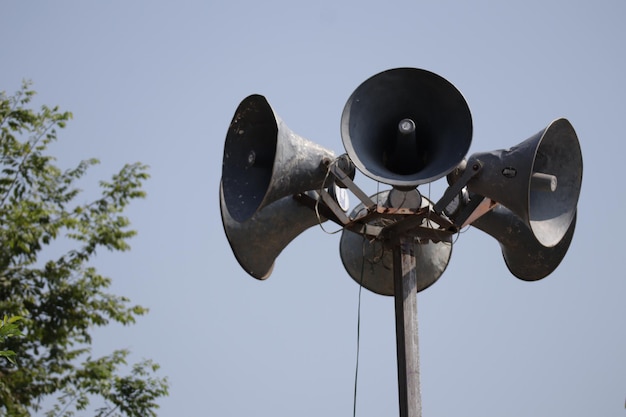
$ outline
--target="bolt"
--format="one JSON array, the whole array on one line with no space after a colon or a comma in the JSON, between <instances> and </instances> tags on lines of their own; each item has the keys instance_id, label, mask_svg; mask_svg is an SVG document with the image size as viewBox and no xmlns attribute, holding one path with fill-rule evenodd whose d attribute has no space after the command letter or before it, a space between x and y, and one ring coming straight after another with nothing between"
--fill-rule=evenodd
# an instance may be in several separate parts
<instances>
[{"instance_id":1,"label":"bolt","mask_svg":"<svg viewBox=\"0 0 626 417\"><path fill-rule=\"evenodd\" d=\"M401 133L404 134L412 133L415 129L415 124L413 120L406 118L407 119L402 119L399 123L398 128Z\"/></svg>"},{"instance_id":2,"label":"bolt","mask_svg":"<svg viewBox=\"0 0 626 417\"><path fill-rule=\"evenodd\" d=\"M256 155L254 151L255 150L251 150L249 154L247 159L247 163L248 167L249 167L253 166L256 160Z\"/></svg>"}]
</instances>

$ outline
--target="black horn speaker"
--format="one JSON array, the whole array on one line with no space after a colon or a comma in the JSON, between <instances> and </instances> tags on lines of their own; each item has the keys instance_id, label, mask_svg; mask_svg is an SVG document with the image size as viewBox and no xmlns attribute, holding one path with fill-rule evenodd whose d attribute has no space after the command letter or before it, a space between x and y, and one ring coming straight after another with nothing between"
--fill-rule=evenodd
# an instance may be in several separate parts
<instances>
[{"instance_id":1,"label":"black horn speaker","mask_svg":"<svg viewBox=\"0 0 626 417\"><path fill-rule=\"evenodd\" d=\"M414 188L418 185L430 182L442 177L455 168L464 157L470 147L472 135L472 122L470 110L462 94L449 82L440 76L425 70L413 68L396 68L379 73L366 80L351 95L344 108L341 121L341 135L345 149L357 168L372 179L400 188Z\"/></svg>"},{"instance_id":2,"label":"black horn speaker","mask_svg":"<svg viewBox=\"0 0 626 417\"><path fill-rule=\"evenodd\" d=\"M506 207L499 205L473 222L473 226L490 235L499 242L504 260L510 272L519 279L527 281L535 281L546 277L556 269L563 259L570 246L576 225L576 212L563 238L554 247L546 247L539 242L533 233L523 221Z\"/></svg>"},{"instance_id":3,"label":"black horn speaker","mask_svg":"<svg viewBox=\"0 0 626 417\"><path fill-rule=\"evenodd\" d=\"M259 210L282 197L321 188L328 170L327 166L334 158L334 153L295 134L286 125L274 112L265 97L258 95L251 95L243 100L237 108L228 130L224 149L222 175L223 200L231 217L238 222L243 222L249 219Z\"/></svg>"},{"instance_id":4,"label":"black horn speaker","mask_svg":"<svg viewBox=\"0 0 626 417\"><path fill-rule=\"evenodd\" d=\"M260 280L268 279L273 270L275 260L286 246L301 233L313 226L327 220L323 217L318 217L315 211L298 202L290 195L279 199L259 210L249 219L243 222L239 222L233 219L229 212L224 199L223 186L220 184L220 207L223 227L234 255L240 265L249 275Z\"/></svg>"},{"instance_id":5,"label":"black horn speaker","mask_svg":"<svg viewBox=\"0 0 626 417\"><path fill-rule=\"evenodd\" d=\"M466 184L469 191L491 199L505 206L526 223L536 238L543 246L550 247L557 245L568 232L575 215L582 182L582 155L578 139L573 127L568 120L562 118L554 121L541 131L517 145L509 149L474 154L469 157L466 167L470 167L479 162L484 168Z\"/></svg>"}]
</instances>

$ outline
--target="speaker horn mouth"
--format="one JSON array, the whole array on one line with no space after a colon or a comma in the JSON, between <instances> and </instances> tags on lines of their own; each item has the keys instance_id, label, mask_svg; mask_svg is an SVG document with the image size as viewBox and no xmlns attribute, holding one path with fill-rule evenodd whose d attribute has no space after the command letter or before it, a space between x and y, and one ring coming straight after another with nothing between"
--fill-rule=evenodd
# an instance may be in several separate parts
<instances>
[{"instance_id":1,"label":"speaker horn mouth","mask_svg":"<svg viewBox=\"0 0 626 417\"><path fill-rule=\"evenodd\" d=\"M532 169L532 177L529 189L528 212L528 221L531 229L537 238L544 246L549 247L555 246L566 234L575 216L582 180L582 155L578 139L573 127L568 120L562 118L554 121L546 128L542 135L536 151ZM545 187L537 185L536 180L539 176L546 174L555 177L553 186L547 193Z\"/></svg>"},{"instance_id":2,"label":"speaker horn mouth","mask_svg":"<svg viewBox=\"0 0 626 417\"><path fill-rule=\"evenodd\" d=\"M341 134L345 149L358 169L372 179L394 186L409 188L439 179L455 168L464 157L470 147L472 135L472 122L470 110L462 94L448 81L436 74L425 70L413 68L396 68L374 75L360 85L349 98L344 108L341 121Z\"/></svg>"},{"instance_id":3,"label":"speaker horn mouth","mask_svg":"<svg viewBox=\"0 0 626 417\"><path fill-rule=\"evenodd\" d=\"M273 110L265 98L260 95L250 95L241 102L236 110L228 130L225 142L222 172L222 179L224 200L232 218L240 222L249 219L262 204L271 181L277 144L278 126Z\"/></svg>"}]
</instances>

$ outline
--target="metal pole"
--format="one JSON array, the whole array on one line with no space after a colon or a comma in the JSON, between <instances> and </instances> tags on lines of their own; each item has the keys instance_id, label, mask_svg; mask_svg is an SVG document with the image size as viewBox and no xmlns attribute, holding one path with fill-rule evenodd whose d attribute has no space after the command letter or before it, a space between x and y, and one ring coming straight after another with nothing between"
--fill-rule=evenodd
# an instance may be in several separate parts
<instances>
[{"instance_id":1,"label":"metal pole","mask_svg":"<svg viewBox=\"0 0 626 417\"><path fill-rule=\"evenodd\" d=\"M396 330L397 359L398 375L399 403L400 417L422 417L419 363L418 331L417 318L417 291L416 260L414 252L414 238L410 236L401 236L398 243L393 250L394 290L395 304Z\"/></svg>"}]
</instances>

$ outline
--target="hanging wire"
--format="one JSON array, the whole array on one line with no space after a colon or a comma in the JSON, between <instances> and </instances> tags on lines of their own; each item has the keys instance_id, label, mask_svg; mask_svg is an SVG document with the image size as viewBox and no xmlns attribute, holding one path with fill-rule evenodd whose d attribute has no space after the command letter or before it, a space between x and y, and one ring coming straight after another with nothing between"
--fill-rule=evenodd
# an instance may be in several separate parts
<instances>
[{"instance_id":1,"label":"hanging wire","mask_svg":"<svg viewBox=\"0 0 626 417\"><path fill-rule=\"evenodd\" d=\"M353 417L356 417L357 394L358 382L359 359L360 347L360 335L361 313L361 298L363 286L366 252L366 246L369 242L365 234L362 234L362 259L359 283L358 299L357 318L357 332L356 355L355 375L354 384L353 413ZM380 182L377 182L376 204L379 204L379 196Z\"/></svg>"},{"instance_id":2,"label":"hanging wire","mask_svg":"<svg viewBox=\"0 0 626 417\"><path fill-rule=\"evenodd\" d=\"M362 254L363 252L362 260L360 276L358 296L357 321L357 332L356 355L355 375L354 386L353 411L353 417L356 417L357 394L358 380L359 359L360 345L360 333L361 311L361 296L362 292L364 275L365 259L365 255L366 239L365 235L362 235L363 239L362 248Z\"/></svg>"},{"instance_id":3,"label":"hanging wire","mask_svg":"<svg viewBox=\"0 0 626 417\"><path fill-rule=\"evenodd\" d=\"M453 242L451 243L455 244L458 240L460 237L460 235L465 233L469 230L470 226L470 225L467 226L459 230L456 234L456 236Z\"/></svg>"}]
</instances>

